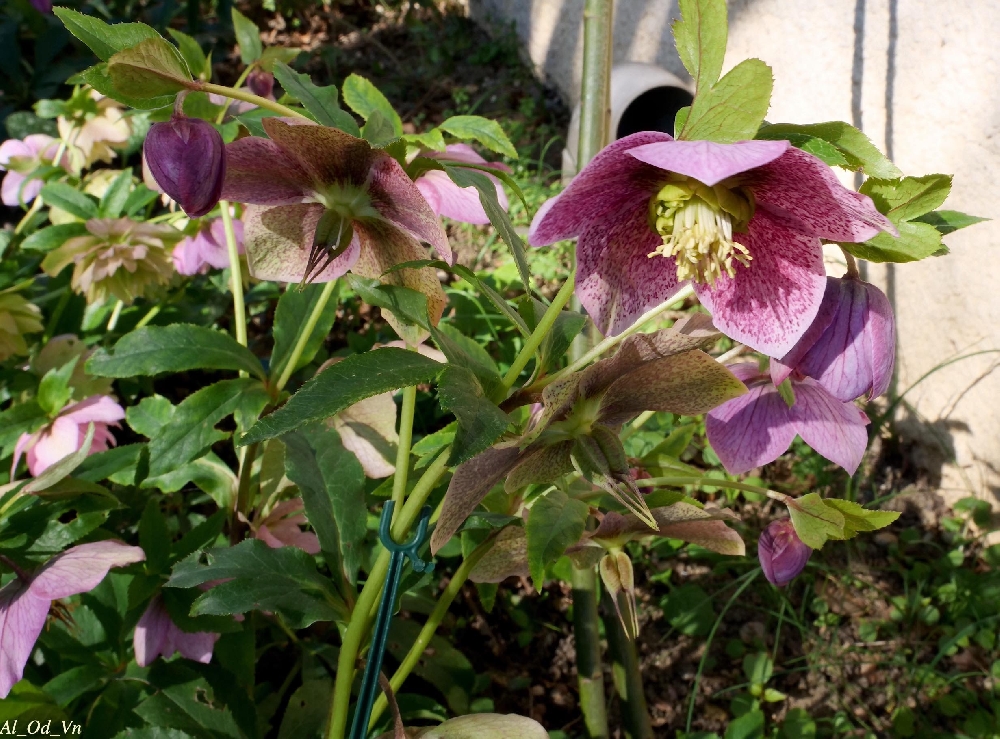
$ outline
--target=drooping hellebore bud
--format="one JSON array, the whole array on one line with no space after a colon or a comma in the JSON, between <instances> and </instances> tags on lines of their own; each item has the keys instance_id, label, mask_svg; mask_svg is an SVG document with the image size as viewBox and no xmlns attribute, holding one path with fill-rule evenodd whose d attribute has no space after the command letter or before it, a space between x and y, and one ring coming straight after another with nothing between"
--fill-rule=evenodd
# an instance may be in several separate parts
<instances>
[{"instance_id":1,"label":"drooping hellebore bud","mask_svg":"<svg viewBox=\"0 0 1000 739\"><path fill-rule=\"evenodd\" d=\"M758 543L758 557L765 576L770 583L779 587L784 587L802 571L812 553L812 549L801 541L790 519L773 520L761 534Z\"/></svg>"},{"instance_id":2,"label":"drooping hellebore bud","mask_svg":"<svg viewBox=\"0 0 1000 739\"><path fill-rule=\"evenodd\" d=\"M248 76L246 82L251 92L255 95L266 98L271 98L273 93L274 81L274 77L272 73L258 69L254 69Z\"/></svg>"},{"instance_id":3,"label":"drooping hellebore bud","mask_svg":"<svg viewBox=\"0 0 1000 739\"><path fill-rule=\"evenodd\" d=\"M603 557L599 564L599 571L603 582L611 598L624 631L628 638L633 639L637 637L639 629L637 614L636 599L633 567L628 555L620 550L610 552ZM622 612L620 600L624 603L626 614Z\"/></svg>"},{"instance_id":4,"label":"drooping hellebore bud","mask_svg":"<svg viewBox=\"0 0 1000 739\"><path fill-rule=\"evenodd\" d=\"M170 121L153 124L146 137L143 150L146 163L156 183L192 217L204 216L214 208L220 198L226 170L225 147L221 134L207 121L174 114Z\"/></svg>"},{"instance_id":5,"label":"drooping hellebore bud","mask_svg":"<svg viewBox=\"0 0 1000 739\"><path fill-rule=\"evenodd\" d=\"M772 363L772 378L777 386L794 370L816 380L840 401L848 402L865 395L872 399L886 393L892 377L895 358L895 324L891 306L885 294L876 287L855 277L848 276L843 278L827 278L827 286L817 317L798 342L779 362Z\"/></svg>"}]
</instances>

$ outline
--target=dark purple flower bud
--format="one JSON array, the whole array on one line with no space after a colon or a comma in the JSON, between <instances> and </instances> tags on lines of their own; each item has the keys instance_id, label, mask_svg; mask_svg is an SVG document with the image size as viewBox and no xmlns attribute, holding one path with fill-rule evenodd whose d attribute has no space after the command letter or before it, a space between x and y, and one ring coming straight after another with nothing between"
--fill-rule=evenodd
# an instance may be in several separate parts
<instances>
[{"instance_id":1,"label":"dark purple flower bud","mask_svg":"<svg viewBox=\"0 0 1000 739\"><path fill-rule=\"evenodd\" d=\"M794 370L816 380L837 399L848 402L867 394L870 399L885 394L891 381L895 358L895 327L893 313L888 299L878 288L855 277L828 278L826 290L817 317L790 352L778 362L772 362L772 378L777 386Z\"/></svg>"},{"instance_id":2,"label":"dark purple flower bud","mask_svg":"<svg viewBox=\"0 0 1000 739\"><path fill-rule=\"evenodd\" d=\"M190 217L200 217L211 211L219 201L226 172L225 147L220 133L207 121L174 115L169 122L154 123L145 138L144 153L149 171L162 190L179 204Z\"/></svg>"},{"instance_id":3,"label":"dark purple flower bud","mask_svg":"<svg viewBox=\"0 0 1000 739\"><path fill-rule=\"evenodd\" d=\"M252 93L260 97L271 98L273 93L274 81L274 76L269 72L263 70L255 69L247 76L247 85Z\"/></svg>"},{"instance_id":4,"label":"dark purple flower bud","mask_svg":"<svg viewBox=\"0 0 1000 739\"><path fill-rule=\"evenodd\" d=\"M51 0L30 0L30 4L41 13L46 14L52 13L53 4Z\"/></svg>"},{"instance_id":5,"label":"dark purple flower bud","mask_svg":"<svg viewBox=\"0 0 1000 739\"><path fill-rule=\"evenodd\" d=\"M761 534L758 543L758 555L761 566L768 581L779 587L784 587L803 570L812 552L811 548L802 542L798 536L790 519L773 520Z\"/></svg>"}]
</instances>

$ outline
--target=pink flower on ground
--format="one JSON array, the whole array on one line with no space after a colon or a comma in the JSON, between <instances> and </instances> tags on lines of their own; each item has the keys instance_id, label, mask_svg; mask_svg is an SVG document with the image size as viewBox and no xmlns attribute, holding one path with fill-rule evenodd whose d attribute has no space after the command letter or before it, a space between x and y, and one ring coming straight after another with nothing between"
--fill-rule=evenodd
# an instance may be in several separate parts
<instances>
[{"instance_id":1,"label":"pink flower on ground","mask_svg":"<svg viewBox=\"0 0 1000 739\"><path fill-rule=\"evenodd\" d=\"M157 595L151 601L136 626L133 641L136 663L142 667L149 666L159 655L166 659L178 652L185 658L205 664L211 661L215 642L219 639L219 634L210 632L184 632L174 624L165 607L161 596Z\"/></svg>"},{"instance_id":2,"label":"pink flower on ground","mask_svg":"<svg viewBox=\"0 0 1000 739\"><path fill-rule=\"evenodd\" d=\"M89 454L105 451L116 442L108 428L125 418L124 409L109 396L99 395L65 406L54 420L34 433L23 433L17 441L11 471L12 478L22 455L26 453L28 468L32 476L38 476L55 463L80 449L86 436L89 424L94 423L95 430Z\"/></svg>"},{"instance_id":3,"label":"pink flower on ground","mask_svg":"<svg viewBox=\"0 0 1000 739\"><path fill-rule=\"evenodd\" d=\"M535 216L528 238L535 247L578 236L576 292L598 327L605 333L621 334L640 314L674 295L685 280L692 280L699 299L711 311L715 325L730 337L773 357L788 353L816 316L826 286L820 239L861 243L883 230L897 233L891 222L878 212L868 197L843 188L828 165L784 141L744 141L731 144L674 140L665 133L640 132L614 142L595 157L561 194L545 203Z\"/></svg>"},{"instance_id":4,"label":"pink flower on ground","mask_svg":"<svg viewBox=\"0 0 1000 739\"><path fill-rule=\"evenodd\" d=\"M770 583L782 588L804 570L813 550L801 541L790 519L779 519L771 522L761 534L758 543L758 557L765 576Z\"/></svg>"},{"instance_id":5,"label":"pink flower on ground","mask_svg":"<svg viewBox=\"0 0 1000 739\"><path fill-rule=\"evenodd\" d=\"M480 201L478 191L473 187L460 188L443 170L429 170L415 180L415 184L436 214L461 222L477 225L489 224L489 219ZM510 172L509 167L500 162L488 162L467 145L459 143L448 145L445 152L428 152L424 155L444 163L455 162L484 165ZM496 186L498 200L504 210L508 209L508 200L500 180L495 176L487 174Z\"/></svg>"},{"instance_id":6,"label":"pink flower on ground","mask_svg":"<svg viewBox=\"0 0 1000 739\"><path fill-rule=\"evenodd\" d=\"M732 474L740 474L772 461L786 451L797 435L822 456L854 474L862 459L867 445L867 416L853 404L840 401L815 380L796 374L790 378L795 402L790 407L766 374L762 374L755 362L728 366L732 373L746 384L748 392L709 411L706 416L706 431L710 443L726 470Z\"/></svg>"},{"instance_id":7,"label":"pink flower on ground","mask_svg":"<svg viewBox=\"0 0 1000 739\"><path fill-rule=\"evenodd\" d=\"M895 324L891 306L885 294L878 287L849 276L841 279L828 277L824 297L816 318L793 348L779 361L771 361L772 379L778 385L794 371L815 379L835 397L846 402L867 395L870 400L886 392L891 381L895 358Z\"/></svg>"},{"instance_id":8,"label":"pink flower on ground","mask_svg":"<svg viewBox=\"0 0 1000 739\"><path fill-rule=\"evenodd\" d=\"M110 568L126 565L144 560L143 549L114 541L102 541L72 547L52 559L33 575L24 579L17 577L0 590L0 698L5 698L23 675L24 667L42 630L52 601L92 590L105 578Z\"/></svg>"},{"instance_id":9,"label":"pink flower on ground","mask_svg":"<svg viewBox=\"0 0 1000 739\"><path fill-rule=\"evenodd\" d=\"M272 548L279 548L285 546L295 546L310 554L318 554L321 549L317 536L313 532L302 531L300 526L307 523L307 517L302 513L304 504L301 498L295 498L278 503L268 516L254 526L254 537L262 541Z\"/></svg>"},{"instance_id":10,"label":"pink flower on ground","mask_svg":"<svg viewBox=\"0 0 1000 739\"><path fill-rule=\"evenodd\" d=\"M195 236L186 238L175 247L172 256L175 269L180 274L188 276L207 272L210 268L222 269L229 266L228 252L223 221L218 217L208 225L204 225ZM239 220L233 220L233 228L239 253L244 253L243 240L243 223Z\"/></svg>"},{"instance_id":11,"label":"pink flower on ground","mask_svg":"<svg viewBox=\"0 0 1000 739\"><path fill-rule=\"evenodd\" d=\"M30 204L38 195L44 184L42 180L34 178L29 179L30 174L42 164L51 163L58 150L58 141L50 136L43 134L30 134L23 140L9 139L0 144L0 170L7 172L0 186L0 200L5 205L15 207L24 204Z\"/></svg>"}]
</instances>

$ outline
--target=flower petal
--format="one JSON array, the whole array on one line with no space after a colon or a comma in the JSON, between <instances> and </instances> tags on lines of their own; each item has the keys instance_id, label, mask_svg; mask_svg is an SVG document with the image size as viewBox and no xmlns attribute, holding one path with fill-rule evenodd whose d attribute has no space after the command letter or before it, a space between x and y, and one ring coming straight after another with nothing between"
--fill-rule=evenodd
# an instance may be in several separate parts
<instances>
[{"instance_id":1,"label":"flower petal","mask_svg":"<svg viewBox=\"0 0 1000 739\"><path fill-rule=\"evenodd\" d=\"M868 422L867 416L853 404L840 401L834 397L818 383L809 377L794 383L796 402L789 412L796 431L808 445L825 458L839 465L853 475L862 460L868 441L866 426Z\"/></svg>"},{"instance_id":2,"label":"flower petal","mask_svg":"<svg viewBox=\"0 0 1000 739\"><path fill-rule=\"evenodd\" d=\"M12 158L33 158L37 156L38 152L30 144L27 140L8 139L0 143L0 170L5 169Z\"/></svg>"},{"instance_id":3,"label":"flower petal","mask_svg":"<svg viewBox=\"0 0 1000 739\"><path fill-rule=\"evenodd\" d=\"M759 208L764 208L786 219L793 228L817 237L836 241L861 242L871 238L881 231L898 234L894 225L877 210L868 196L849 190L842 185L830 167L813 155L796 148L789 148L781 157L755 172L751 186Z\"/></svg>"},{"instance_id":4,"label":"flower petal","mask_svg":"<svg viewBox=\"0 0 1000 739\"><path fill-rule=\"evenodd\" d=\"M146 556L140 547L130 546L114 539L73 546L51 560L34 576L30 585L30 591L35 596L52 600L90 591L102 581L111 568L143 561Z\"/></svg>"},{"instance_id":5,"label":"flower petal","mask_svg":"<svg viewBox=\"0 0 1000 739\"><path fill-rule=\"evenodd\" d=\"M40 436L37 442L28 450L28 463L31 474L36 477L62 459L76 451L80 448L82 434L79 425L71 419L58 416Z\"/></svg>"},{"instance_id":6,"label":"flower petal","mask_svg":"<svg viewBox=\"0 0 1000 739\"><path fill-rule=\"evenodd\" d=\"M249 206L244 214L245 228L245 244L250 272L257 279L284 282L301 282L304 276L317 225L324 210L320 204L299 204L273 207ZM313 282L328 282L345 274L358 259L362 247L357 231L350 246L315 278Z\"/></svg>"},{"instance_id":7,"label":"flower petal","mask_svg":"<svg viewBox=\"0 0 1000 739\"><path fill-rule=\"evenodd\" d=\"M841 291L839 279L828 277L820 306L814 319L792 349L779 360L772 357L771 364L771 375L773 383L777 386L787 378L806 354L829 327L837 315Z\"/></svg>"},{"instance_id":8,"label":"flower petal","mask_svg":"<svg viewBox=\"0 0 1000 739\"><path fill-rule=\"evenodd\" d=\"M219 638L220 634L209 632L201 632L187 633L173 625L173 648L185 658L207 665L211 660L215 643Z\"/></svg>"},{"instance_id":9,"label":"flower petal","mask_svg":"<svg viewBox=\"0 0 1000 739\"><path fill-rule=\"evenodd\" d=\"M5 205L12 207L18 207L22 203L29 204L37 197L44 184L42 180L34 178L25 183L25 176L17 172L9 172L4 176L0 191L0 200Z\"/></svg>"},{"instance_id":10,"label":"flower petal","mask_svg":"<svg viewBox=\"0 0 1000 739\"><path fill-rule=\"evenodd\" d=\"M715 325L728 336L770 356L782 356L790 350L813 321L821 304L826 285L821 244L818 239L793 230L770 214L759 209L751 220L747 234L735 234L735 240L747 247L752 258L749 268L737 263L735 278L724 275L712 286L698 284L694 287L699 298L712 315Z\"/></svg>"},{"instance_id":11,"label":"flower petal","mask_svg":"<svg viewBox=\"0 0 1000 739\"><path fill-rule=\"evenodd\" d=\"M396 430L397 408L391 393L386 392L360 401L335 416L330 423L340 436L343 446L356 456L368 478L377 479L388 477L395 472L394 463L398 438Z\"/></svg>"},{"instance_id":12,"label":"flower petal","mask_svg":"<svg viewBox=\"0 0 1000 739\"><path fill-rule=\"evenodd\" d=\"M732 176L760 167L781 157L790 146L789 141L743 141L727 144L704 141L685 141L673 140L639 146L629 150L628 154L641 161L660 169L689 176L707 185L712 186Z\"/></svg>"},{"instance_id":13,"label":"flower petal","mask_svg":"<svg viewBox=\"0 0 1000 739\"><path fill-rule=\"evenodd\" d=\"M246 137L226 145L226 174L222 190L222 198L234 202L272 206L302 203L314 186L312 179L296 158L289 155L274 141L258 137Z\"/></svg>"},{"instance_id":14,"label":"flower petal","mask_svg":"<svg viewBox=\"0 0 1000 739\"><path fill-rule=\"evenodd\" d=\"M133 646L136 662L141 667L145 667L151 664L159 655L170 656L164 653L170 630L174 627L159 595L152 599L136 625L133 637Z\"/></svg>"},{"instance_id":15,"label":"flower petal","mask_svg":"<svg viewBox=\"0 0 1000 739\"><path fill-rule=\"evenodd\" d=\"M606 219L616 220L623 205L639 198L645 202L656 192L661 175L627 154L629 150L641 145L673 140L668 134L657 132L639 132L614 142L605 148L576 176L559 196L548 201L536 214L529 231L529 243L534 246L542 246L579 235L591 224Z\"/></svg>"},{"instance_id":16,"label":"flower petal","mask_svg":"<svg viewBox=\"0 0 1000 739\"><path fill-rule=\"evenodd\" d=\"M896 337L895 320L892 307L886 295L874 285L864 283L868 298L868 322L867 326L872 353L872 387L868 398L874 399L886 393L892 380L895 362L896 346Z\"/></svg>"},{"instance_id":17,"label":"flower petal","mask_svg":"<svg viewBox=\"0 0 1000 739\"><path fill-rule=\"evenodd\" d=\"M455 184L445 172L438 170L431 170L418 178L415 184L435 213L460 222L476 225L485 225L489 223L489 219L479 199L478 191L473 187L462 188ZM506 196L498 186L498 198L502 193L501 205L507 210Z\"/></svg>"},{"instance_id":18,"label":"flower petal","mask_svg":"<svg viewBox=\"0 0 1000 739\"><path fill-rule=\"evenodd\" d=\"M51 600L35 597L20 580L15 579L0 590L0 699L6 698L14 684L21 680L24 668L33 650L36 641L44 626Z\"/></svg>"},{"instance_id":19,"label":"flower petal","mask_svg":"<svg viewBox=\"0 0 1000 739\"><path fill-rule=\"evenodd\" d=\"M366 184L371 168L376 161L388 157L383 151L372 148L366 140L357 138L335 128L301 122L285 121L275 117L262 118L262 124L268 135L284 152L284 159L296 162L300 170L308 173L313 189L335 183L362 186Z\"/></svg>"},{"instance_id":20,"label":"flower petal","mask_svg":"<svg viewBox=\"0 0 1000 739\"><path fill-rule=\"evenodd\" d=\"M796 427L791 418L789 407L771 383L750 384L747 393L709 412L706 416L706 431L710 443L726 470L732 474L741 474L754 468L773 461L787 449L796 435Z\"/></svg>"},{"instance_id":21,"label":"flower petal","mask_svg":"<svg viewBox=\"0 0 1000 739\"><path fill-rule=\"evenodd\" d=\"M454 258L446 235L439 218L414 183L396 160L383 153L374 159L369 176L368 192L374 208L385 218L414 237L431 245L438 257L452 264Z\"/></svg>"},{"instance_id":22,"label":"flower petal","mask_svg":"<svg viewBox=\"0 0 1000 739\"><path fill-rule=\"evenodd\" d=\"M428 312L432 325L437 325L448 301L436 272L432 267L399 269L385 275L389 269L399 264L428 258L427 250L408 233L385 221L369 220L355 223L356 236L360 238L360 255L352 270L356 273L371 278L380 278L383 283L405 286L423 293L428 298ZM383 314L401 337L413 344L418 344L426 338L427 332L422 329L414 332L405 324L394 317L390 311L384 309Z\"/></svg>"},{"instance_id":23,"label":"flower petal","mask_svg":"<svg viewBox=\"0 0 1000 739\"><path fill-rule=\"evenodd\" d=\"M598 417L602 423L613 426L627 422L643 411L663 411L683 415L695 415L707 412L723 403L746 393L746 387L722 365L699 349L652 360L627 373L611 384L601 400Z\"/></svg>"},{"instance_id":24,"label":"flower petal","mask_svg":"<svg viewBox=\"0 0 1000 739\"><path fill-rule=\"evenodd\" d=\"M650 228L647 221L648 193L639 190L627 205L622 203L614 217L595 221L580 235L576 250L578 263L576 291L581 303L602 333L616 335L629 328L640 315L673 295L680 287L676 277L676 267L673 260L647 256L661 243L661 237Z\"/></svg>"},{"instance_id":25,"label":"flower petal","mask_svg":"<svg viewBox=\"0 0 1000 739\"><path fill-rule=\"evenodd\" d=\"M125 411L114 399L106 395L90 396L82 401L73 404L63 409L60 414L60 418L67 418L78 424L84 425L91 422L108 424L120 421L125 418Z\"/></svg>"}]
</instances>

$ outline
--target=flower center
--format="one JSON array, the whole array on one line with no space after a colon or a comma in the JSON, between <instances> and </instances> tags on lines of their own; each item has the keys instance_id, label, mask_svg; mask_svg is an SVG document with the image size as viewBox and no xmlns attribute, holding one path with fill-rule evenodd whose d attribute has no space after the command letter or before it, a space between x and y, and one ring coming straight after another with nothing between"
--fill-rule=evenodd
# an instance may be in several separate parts
<instances>
[{"instance_id":1,"label":"flower center","mask_svg":"<svg viewBox=\"0 0 1000 739\"><path fill-rule=\"evenodd\" d=\"M343 183L334 183L325 186L322 190L314 194L315 201L321 203L328 210L334 211L346 220L350 221L362 219L379 218L379 213L373 206L367 187Z\"/></svg>"},{"instance_id":2,"label":"flower center","mask_svg":"<svg viewBox=\"0 0 1000 739\"><path fill-rule=\"evenodd\" d=\"M754 210L753 195L745 188L720 185L709 187L689 177L663 186L650 202L650 219L652 228L663 238L663 244L647 256L673 257L676 263L678 279L712 285L724 274L730 277L735 276L737 262L748 268L752 258L745 246L734 241L733 233L745 231Z\"/></svg>"}]
</instances>

